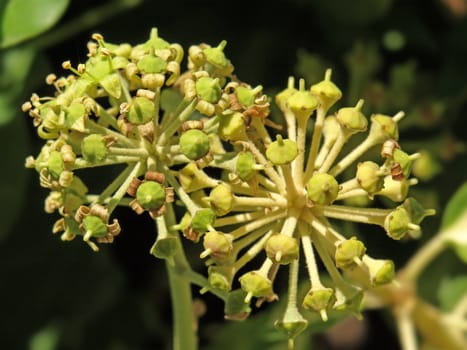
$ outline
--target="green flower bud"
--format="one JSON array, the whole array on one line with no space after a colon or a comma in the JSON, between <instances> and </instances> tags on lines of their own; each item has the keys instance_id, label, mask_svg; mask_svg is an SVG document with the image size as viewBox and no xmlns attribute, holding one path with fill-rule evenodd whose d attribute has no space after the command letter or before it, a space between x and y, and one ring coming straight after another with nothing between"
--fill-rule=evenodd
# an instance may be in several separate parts
<instances>
[{"instance_id":1,"label":"green flower bud","mask_svg":"<svg viewBox=\"0 0 467 350\"><path fill-rule=\"evenodd\" d=\"M230 212L232 208L234 199L230 186L224 183L218 185L211 190L209 198L209 202L214 210L217 216L222 216Z\"/></svg>"},{"instance_id":2,"label":"green flower bud","mask_svg":"<svg viewBox=\"0 0 467 350\"><path fill-rule=\"evenodd\" d=\"M242 86L238 86L236 89L236 95L239 101L244 107L248 107L254 104L258 88L254 89L249 88Z\"/></svg>"},{"instance_id":3,"label":"green flower bud","mask_svg":"<svg viewBox=\"0 0 467 350\"><path fill-rule=\"evenodd\" d=\"M352 312L358 319L362 319L361 311L364 294L362 290L352 287L353 290L349 292L345 296L337 287L335 291L336 301L333 306L334 310L342 311L346 310Z\"/></svg>"},{"instance_id":4,"label":"green flower bud","mask_svg":"<svg viewBox=\"0 0 467 350\"><path fill-rule=\"evenodd\" d=\"M374 162L370 161L366 161L358 164L356 174L356 178L360 185L368 194L372 198L374 194L382 190L384 185L384 172L381 170L379 165Z\"/></svg>"},{"instance_id":5,"label":"green flower bud","mask_svg":"<svg viewBox=\"0 0 467 350\"><path fill-rule=\"evenodd\" d=\"M209 285L215 289L220 290L226 292L230 292L231 288L233 277L235 271L234 271L233 267L229 266L219 266L211 265L208 270L208 279ZM243 300L245 296L243 296L242 303L244 303Z\"/></svg>"},{"instance_id":6,"label":"green flower bud","mask_svg":"<svg viewBox=\"0 0 467 350\"><path fill-rule=\"evenodd\" d=\"M223 51L227 43L228 42L224 40L216 47L210 48L206 48L203 52L208 62L213 65L220 68L227 68L230 64L230 60L227 59Z\"/></svg>"},{"instance_id":7,"label":"green flower bud","mask_svg":"<svg viewBox=\"0 0 467 350\"><path fill-rule=\"evenodd\" d=\"M242 105L244 107L249 107L255 104L256 97L263 89L264 88L260 85L259 85L253 89L245 87L246 86L240 86L235 90L235 94L237 95L238 100Z\"/></svg>"},{"instance_id":8,"label":"green flower bud","mask_svg":"<svg viewBox=\"0 0 467 350\"><path fill-rule=\"evenodd\" d=\"M88 215L83 218L82 223L83 227L86 232L86 236L95 237L102 237L107 235L108 233L107 225L106 224L100 217L92 215Z\"/></svg>"},{"instance_id":9,"label":"green flower bud","mask_svg":"<svg viewBox=\"0 0 467 350\"><path fill-rule=\"evenodd\" d=\"M245 120L241 113L236 112L231 114L224 114L219 117L219 124L218 133L221 138L226 141L242 141L248 139L246 132Z\"/></svg>"},{"instance_id":10,"label":"green flower bud","mask_svg":"<svg viewBox=\"0 0 467 350\"><path fill-rule=\"evenodd\" d=\"M304 89L304 81L302 78L300 81L300 90L291 95L287 102L288 105L291 111L295 114L297 118L308 118L318 106L318 101L311 92Z\"/></svg>"},{"instance_id":11,"label":"green flower bud","mask_svg":"<svg viewBox=\"0 0 467 350\"><path fill-rule=\"evenodd\" d=\"M254 155L250 152L240 152L238 155L236 165L236 171L241 180L248 181L253 178L256 173L256 168L255 170L256 163Z\"/></svg>"},{"instance_id":12,"label":"green flower bud","mask_svg":"<svg viewBox=\"0 0 467 350\"><path fill-rule=\"evenodd\" d=\"M318 83L311 86L310 90L318 99L321 105L327 110L336 102L342 97L342 93L340 89L331 81L331 71L329 68L326 72L324 80Z\"/></svg>"},{"instance_id":13,"label":"green flower bud","mask_svg":"<svg viewBox=\"0 0 467 350\"><path fill-rule=\"evenodd\" d=\"M284 165L289 163L295 159L298 154L298 149L296 144L294 141L287 139L282 139L281 135L277 135L276 140L267 146L266 152L266 156L268 160L275 165Z\"/></svg>"},{"instance_id":14,"label":"green flower bud","mask_svg":"<svg viewBox=\"0 0 467 350\"><path fill-rule=\"evenodd\" d=\"M316 173L309 179L306 185L307 193L308 197L314 204L319 205L328 205L332 203L337 197L339 187L338 183L333 176L325 173Z\"/></svg>"},{"instance_id":15,"label":"green flower bud","mask_svg":"<svg viewBox=\"0 0 467 350\"><path fill-rule=\"evenodd\" d=\"M196 92L201 99L206 101L210 103L215 103L221 98L222 91L221 87L219 83L219 79L215 79L208 77L202 77L196 81L195 86Z\"/></svg>"},{"instance_id":16,"label":"green flower bud","mask_svg":"<svg viewBox=\"0 0 467 350\"><path fill-rule=\"evenodd\" d=\"M361 260L364 255L366 251L365 245L359 240L354 237L352 238L341 242L336 248L335 254L335 258L336 266L343 269L348 269L353 268L361 263Z\"/></svg>"},{"instance_id":17,"label":"green flower bud","mask_svg":"<svg viewBox=\"0 0 467 350\"><path fill-rule=\"evenodd\" d=\"M313 311L320 313L323 320L327 321L327 315L326 311L333 305L335 301L335 297L333 289L329 288L321 287L311 288L308 292L304 298L303 303L303 307L308 310Z\"/></svg>"},{"instance_id":18,"label":"green flower bud","mask_svg":"<svg viewBox=\"0 0 467 350\"><path fill-rule=\"evenodd\" d=\"M160 73L164 72L164 71L167 66L167 62L161 58L156 56L150 55L145 55L138 61L137 66L139 70L143 73Z\"/></svg>"},{"instance_id":19,"label":"green flower bud","mask_svg":"<svg viewBox=\"0 0 467 350\"><path fill-rule=\"evenodd\" d=\"M409 178L412 166L412 161L409 155L400 149L396 148L393 153L393 158L394 162L399 164L402 172L403 178L407 179ZM394 178L395 180L399 180L398 178Z\"/></svg>"},{"instance_id":20,"label":"green flower bud","mask_svg":"<svg viewBox=\"0 0 467 350\"><path fill-rule=\"evenodd\" d=\"M144 209L149 211L154 210L160 208L164 204L166 195L165 190L162 185L157 182L153 181L148 181L140 184L137 189L136 193L136 197L137 201Z\"/></svg>"},{"instance_id":21,"label":"green flower bud","mask_svg":"<svg viewBox=\"0 0 467 350\"><path fill-rule=\"evenodd\" d=\"M197 232L202 233L206 232L208 230L208 226L212 226L215 220L216 216L213 210L209 208L204 208L197 210L194 215L193 215L191 224L193 229Z\"/></svg>"},{"instance_id":22,"label":"green flower bud","mask_svg":"<svg viewBox=\"0 0 467 350\"><path fill-rule=\"evenodd\" d=\"M371 116L372 123L370 129L369 134L373 139L375 143L384 143L387 139L392 139L397 141L399 137L397 123L392 117L380 114L375 114Z\"/></svg>"},{"instance_id":23,"label":"green flower bud","mask_svg":"<svg viewBox=\"0 0 467 350\"><path fill-rule=\"evenodd\" d=\"M293 77L289 77L288 84L287 88L282 91L275 96L275 100L280 109L284 111L288 108L287 102L291 96L297 92L299 91L294 87L294 79Z\"/></svg>"},{"instance_id":24,"label":"green flower bud","mask_svg":"<svg viewBox=\"0 0 467 350\"><path fill-rule=\"evenodd\" d=\"M175 254L178 248L177 238L173 237L165 237L163 238L158 238L151 249L151 254L158 258L163 259L168 259L172 258Z\"/></svg>"},{"instance_id":25,"label":"green flower bud","mask_svg":"<svg viewBox=\"0 0 467 350\"><path fill-rule=\"evenodd\" d=\"M410 218L409 214L403 206L398 206L400 207L395 208L391 213L386 216L384 223L384 228L389 236L393 239L398 240L402 238L407 234L409 230Z\"/></svg>"},{"instance_id":26,"label":"green flower bud","mask_svg":"<svg viewBox=\"0 0 467 350\"><path fill-rule=\"evenodd\" d=\"M283 318L281 320L277 320L274 325L280 331L286 335L289 339L289 344L293 344L294 338L304 331L308 325L308 321L301 315L296 307L291 307L293 308L288 307Z\"/></svg>"},{"instance_id":27,"label":"green flower bud","mask_svg":"<svg viewBox=\"0 0 467 350\"><path fill-rule=\"evenodd\" d=\"M411 218L411 222L417 225L421 223L426 216L430 216L435 215L436 211L433 209L426 209L415 199L411 197L405 200L402 205L406 210Z\"/></svg>"},{"instance_id":28,"label":"green flower bud","mask_svg":"<svg viewBox=\"0 0 467 350\"><path fill-rule=\"evenodd\" d=\"M49 155L47 161L47 168L50 175L55 179L59 179L60 176L65 169L64 162L61 153L57 151L51 151Z\"/></svg>"},{"instance_id":29,"label":"green flower bud","mask_svg":"<svg viewBox=\"0 0 467 350\"><path fill-rule=\"evenodd\" d=\"M292 237L282 234L275 234L270 237L267 241L265 247L266 253L269 258L275 263L286 265L290 263L294 260L298 258L299 252L299 247L296 239Z\"/></svg>"},{"instance_id":30,"label":"green flower bud","mask_svg":"<svg viewBox=\"0 0 467 350\"><path fill-rule=\"evenodd\" d=\"M144 49L149 52L151 48L155 50L166 49L170 48L170 44L165 40L159 37L157 28L152 28L150 34L150 39L144 44L143 45Z\"/></svg>"},{"instance_id":31,"label":"green flower bud","mask_svg":"<svg viewBox=\"0 0 467 350\"><path fill-rule=\"evenodd\" d=\"M188 158L191 160L196 160L201 158L207 154L209 150L209 139L207 134L200 130L196 129L188 130L181 135L179 142L181 152Z\"/></svg>"},{"instance_id":32,"label":"green flower bud","mask_svg":"<svg viewBox=\"0 0 467 350\"><path fill-rule=\"evenodd\" d=\"M82 140L81 145L81 150L83 158L87 161L91 163L95 163L103 161L106 157L108 153L108 149L105 141L103 135L94 134L90 134L92 135L87 136Z\"/></svg>"},{"instance_id":33,"label":"green flower bud","mask_svg":"<svg viewBox=\"0 0 467 350\"><path fill-rule=\"evenodd\" d=\"M370 281L372 286L376 286L383 285L389 283L393 281L395 276L395 268L394 264L391 260L379 259L374 259L366 256L362 259L364 263L368 268L370 276Z\"/></svg>"},{"instance_id":34,"label":"green flower bud","mask_svg":"<svg viewBox=\"0 0 467 350\"><path fill-rule=\"evenodd\" d=\"M343 126L345 130L351 134L366 131L367 129L368 122L366 118L361 111L363 104L363 100L360 100L356 107L347 107L339 109L336 116L338 122Z\"/></svg>"},{"instance_id":35,"label":"green flower bud","mask_svg":"<svg viewBox=\"0 0 467 350\"><path fill-rule=\"evenodd\" d=\"M265 297L269 296L273 294L272 281L258 271L250 271L241 276L239 279L242 289L248 293L245 299L245 302L249 302L250 297Z\"/></svg>"},{"instance_id":36,"label":"green flower bud","mask_svg":"<svg viewBox=\"0 0 467 350\"><path fill-rule=\"evenodd\" d=\"M156 112L156 108L154 102L145 97L135 97L130 104L128 113L126 117L129 122L135 125L139 125L144 124L148 122L152 119Z\"/></svg>"},{"instance_id":37,"label":"green flower bud","mask_svg":"<svg viewBox=\"0 0 467 350\"><path fill-rule=\"evenodd\" d=\"M221 261L225 260L230 257L233 249L232 243L232 239L228 236L220 232L216 231L208 231L204 236L203 245L205 249L201 255L201 259L209 255L216 261Z\"/></svg>"},{"instance_id":38,"label":"green flower bud","mask_svg":"<svg viewBox=\"0 0 467 350\"><path fill-rule=\"evenodd\" d=\"M247 295L245 291L241 289L237 289L229 293L225 302L224 308L225 318L231 320L237 320L239 321L244 320L248 317L251 312L251 307L250 309L249 303L245 303L245 299Z\"/></svg>"}]
</instances>

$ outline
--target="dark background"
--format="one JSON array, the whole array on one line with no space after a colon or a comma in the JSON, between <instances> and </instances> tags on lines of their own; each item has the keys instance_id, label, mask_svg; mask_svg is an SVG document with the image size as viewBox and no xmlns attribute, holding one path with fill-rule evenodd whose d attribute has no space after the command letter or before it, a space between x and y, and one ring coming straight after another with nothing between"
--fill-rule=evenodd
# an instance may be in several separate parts
<instances>
[{"instance_id":1,"label":"dark background","mask_svg":"<svg viewBox=\"0 0 467 350\"><path fill-rule=\"evenodd\" d=\"M467 110L467 18L464 12L454 11L441 0L366 0L344 1L333 0L251 1L147 1L137 7L82 30L63 40L45 48L33 67L35 74L24 88L24 101L34 91L47 96L52 91L41 82L49 70L62 75L61 62L69 59L75 64L86 59L86 44L94 31L103 34L108 42L124 42L137 43L145 41L152 27L158 27L160 36L171 42L177 42L187 49L189 45L202 42L217 45L223 38L229 42L225 50L236 68L236 74L253 85L262 84L267 91L278 91L284 87L289 75L320 78L318 63L333 67L333 77L344 93L363 76L356 89L359 94L369 98L369 107L378 105L370 98L380 85L389 92L383 95L387 110L377 111L390 114L408 105L415 118L402 129L402 140L411 139L415 147L430 149L443 171L418 185L416 189L428 206L435 206L440 213L448 199L465 178L467 160L462 148L467 136L465 117ZM118 210L117 215L124 231L113 245L103 247L97 255L78 240L64 244L49 232L56 218L42 212L46 191L39 187L37 176L33 171L20 170L17 176L23 176L26 185L21 194L21 208L8 234L0 243L0 347L6 349L53 350L40 344L40 336L57 344L55 349L169 349L171 333L170 306L164 264L147 254L157 234L149 218L136 216L128 210ZM199 296L196 288L193 293L207 304L207 313L199 322L202 348L285 349L284 339L276 337L272 326L277 307L268 306L253 315L252 320L240 325L224 322L221 302L209 295ZM369 335L353 349L399 349L391 320L382 312L368 312L364 323L356 327ZM375 256L393 258L399 267L426 238L418 242L402 243L389 241L382 233L364 237ZM440 281L445 270L461 269L453 257L446 254L431 271L430 279L422 289L430 301L437 301L432 285ZM57 28L105 1L73 0ZM393 84L394 67L414 62L414 73L402 76L410 83L409 93ZM28 120L22 127L26 130L28 143L20 161L28 154L38 154L41 144ZM389 31L398 31L406 43L396 51L385 44L384 39ZM349 67L349 54L360 43L364 54L353 56L353 62L364 71L359 75ZM313 338L316 349L330 349L331 345L324 334ZM439 225L439 218L430 218L425 225L426 237L434 233ZM332 337L347 339L349 331L341 330ZM188 253L196 260L197 248L187 245ZM302 344L311 343L311 334L307 333ZM8 198L2 198L4 209L9 205ZM404 102L396 92L403 92Z\"/></svg>"}]
</instances>

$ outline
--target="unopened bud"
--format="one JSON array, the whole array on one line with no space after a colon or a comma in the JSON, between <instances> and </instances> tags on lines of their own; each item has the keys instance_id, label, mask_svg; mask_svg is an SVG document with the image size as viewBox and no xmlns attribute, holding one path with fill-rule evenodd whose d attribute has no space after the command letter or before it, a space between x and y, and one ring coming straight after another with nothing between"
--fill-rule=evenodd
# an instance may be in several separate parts
<instances>
[{"instance_id":1,"label":"unopened bud","mask_svg":"<svg viewBox=\"0 0 467 350\"><path fill-rule=\"evenodd\" d=\"M161 58L157 56L154 56L149 54L144 56L138 61L137 66L139 70L143 73L160 73L164 72L164 71L167 66L167 62Z\"/></svg>"},{"instance_id":2,"label":"unopened bud","mask_svg":"<svg viewBox=\"0 0 467 350\"><path fill-rule=\"evenodd\" d=\"M178 248L177 238L173 237L165 237L163 238L158 238L151 249L151 254L158 258L163 259L168 259L172 258L175 254Z\"/></svg>"},{"instance_id":3,"label":"unopened bud","mask_svg":"<svg viewBox=\"0 0 467 350\"><path fill-rule=\"evenodd\" d=\"M391 213L386 216L384 223L384 227L389 237L393 239L398 240L404 237L409 231L410 217L407 211L403 206L398 206L400 207L395 208Z\"/></svg>"},{"instance_id":4,"label":"unopened bud","mask_svg":"<svg viewBox=\"0 0 467 350\"><path fill-rule=\"evenodd\" d=\"M224 312L225 314L225 318L231 320L235 320L239 321L244 320L248 317L251 312L251 307L250 309L249 303L245 303L245 299L248 293L241 289L237 289L229 293L225 302Z\"/></svg>"},{"instance_id":5,"label":"unopened bud","mask_svg":"<svg viewBox=\"0 0 467 350\"><path fill-rule=\"evenodd\" d=\"M311 86L310 91L315 95L322 106L327 110L336 102L342 97L342 93L340 89L331 81L331 69L326 70L325 79L318 83Z\"/></svg>"},{"instance_id":6,"label":"unopened bud","mask_svg":"<svg viewBox=\"0 0 467 350\"><path fill-rule=\"evenodd\" d=\"M214 212L212 209L208 208L204 208L197 210L194 215L193 215L191 224L193 229L197 232L202 233L207 231L209 226L212 226L214 222L216 217Z\"/></svg>"},{"instance_id":7,"label":"unopened bud","mask_svg":"<svg viewBox=\"0 0 467 350\"><path fill-rule=\"evenodd\" d=\"M197 94L201 99L206 101L210 103L215 103L221 98L222 90L218 79L214 79L209 77L201 77L195 82L195 87Z\"/></svg>"},{"instance_id":8,"label":"unopened bud","mask_svg":"<svg viewBox=\"0 0 467 350\"><path fill-rule=\"evenodd\" d=\"M290 263L294 260L298 258L299 252L299 247L296 239L292 237L288 236L284 234L275 234L270 237L267 241L265 247L266 253L269 258L275 263L286 265Z\"/></svg>"},{"instance_id":9,"label":"unopened bud","mask_svg":"<svg viewBox=\"0 0 467 350\"><path fill-rule=\"evenodd\" d=\"M345 240L339 243L339 244L336 248L335 254L335 258L336 266L343 269L348 269L353 268L361 264L361 260L364 255L366 251L365 245L359 240L354 237L350 238L352 239Z\"/></svg>"},{"instance_id":10,"label":"unopened bud","mask_svg":"<svg viewBox=\"0 0 467 350\"><path fill-rule=\"evenodd\" d=\"M380 170L380 166L374 162L370 161L366 161L358 164L356 174L356 178L360 185L369 195L371 197L376 193L383 189L384 181L384 173Z\"/></svg>"},{"instance_id":11,"label":"unopened bud","mask_svg":"<svg viewBox=\"0 0 467 350\"><path fill-rule=\"evenodd\" d=\"M188 158L192 160L196 160L201 158L207 154L209 150L209 139L207 134L200 130L196 129L188 130L181 135L179 142L181 152Z\"/></svg>"},{"instance_id":12,"label":"unopened bud","mask_svg":"<svg viewBox=\"0 0 467 350\"><path fill-rule=\"evenodd\" d=\"M250 152L242 152L238 154L236 165L236 171L241 180L246 181L251 180L249 179L253 178L256 173L256 169L255 168L256 164L254 155Z\"/></svg>"},{"instance_id":13,"label":"unopened bud","mask_svg":"<svg viewBox=\"0 0 467 350\"><path fill-rule=\"evenodd\" d=\"M215 289L227 292L231 290L232 281L234 273L233 267L229 266L219 266L211 265L208 270L208 279L209 285ZM242 301L243 304L243 298Z\"/></svg>"},{"instance_id":14,"label":"unopened bud","mask_svg":"<svg viewBox=\"0 0 467 350\"><path fill-rule=\"evenodd\" d=\"M295 115L298 118L303 118L305 119L309 117L318 106L318 101L315 97L311 92L304 89L304 82L303 78L300 82L300 90L291 95L287 102L290 109Z\"/></svg>"},{"instance_id":15,"label":"unopened bud","mask_svg":"<svg viewBox=\"0 0 467 350\"><path fill-rule=\"evenodd\" d=\"M151 210L155 210L159 208L164 204L165 200L165 190L163 186L157 182L153 181L147 181L139 185L136 192L136 198L138 202L144 209L149 211Z\"/></svg>"},{"instance_id":16,"label":"unopened bud","mask_svg":"<svg viewBox=\"0 0 467 350\"><path fill-rule=\"evenodd\" d=\"M322 319L325 321L327 320L327 315L326 311L334 304L335 298L333 289L329 288L321 287L311 288L308 292L304 298L303 303L303 307L308 310L313 311L320 313Z\"/></svg>"},{"instance_id":17,"label":"unopened bud","mask_svg":"<svg viewBox=\"0 0 467 350\"><path fill-rule=\"evenodd\" d=\"M392 117L380 114L375 114L370 117L372 122L370 128L369 135L373 138L373 142L378 143L382 143L389 139L392 139L397 141L399 136L397 123Z\"/></svg>"},{"instance_id":18,"label":"unopened bud","mask_svg":"<svg viewBox=\"0 0 467 350\"><path fill-rule=\"evenodd\" d=\"M363 263L368 267L370 280L372 286L376 286L385 284L389 283L393 281L395 276L395 268L394 264L391 260L379 259L374 259L367 256L363 257Z\"/></svg>"},{"instance_id":19,"label":"unopened bud","mask_svg":"<svg viewBox=\"0 0 467 350\"><path fill-rule=\"evenodd\" d=\"M284 165L289 163L295 159L298 153L298 149L296 144L294 141L287 139L282 139L281 135L277 135L277 140L269 144L266 150L266 156L270 162L276 165Z\"/></svg>"},{"instance_id":20,"label":"unopened bud","mask_svg":"<svg viewBox=\"0 0 467 350\"><path fill-rule=\"evenodd\" d=\"M338 122L343 126L345 130L351 134L365 131L367 128L368 122L366 118L361 111L363 104L363 100L360 100L356 107L347 107L339 109L336 116Z\"/></svg>"},{"instance_id":21,"label":"unopened bud","mask_svg":"<svg viewBox=\"0 0 467 350\"><path fill-rule=\"evenodd\" d=\"M208 231L204 236L203 245L205 249L201 254L201 258L205 257L210 256L216 261L223 261L230 257L233 249L232 243L232 239L228 236L223 233L216 231Z\"/></svg>"},{"instance_id":22,"label":"unopened bud","mask_svg":"<svg viewBox=\"0 0 467 350\"><path fill-rule=\"evenodd\" d=\"M128 112L126 117L129 122L135 125L139 125L144 124L150 121L153 117L156 111L155 104L150 100L144 97L135 97L130 104Z\"/></svg>"},{"instance_id":23,"label":"unopened bud","mask_svg":"<svg viewBox=\"0 0 467 350\"><path fill-rule=\"evenodd\" d=\"M87 161L91 163L95 163L103 161L106 157L108 153L108 149L104 137L101 135L95 134L87 136L82 140L81 145L81 151L83 158Z\"/></svg>"},{"instance_id":24,"label":"unopened bud","mask_svg":"<svg viewBox=\"0 0 467 350\"><path fill-rule=\"evenodd\" d=\"M246 132L246 127L244 118L241 113L236 112L234 113L224 114L219 117L219 126L218 131L219 135L223 140L228 141L242 141L248 139Z\"/></svg>"},{"instance_id":25,"label":"unopened bud","mask_svg":"<svg viewBox=\"0 0 467 350\"><path fill-rule=\"evenodd\" d=\"M211 190L209 198L209 202L214 210L217 216L222 216L226 214L231 211L233 204L234 198L230 186L224 183L221 183L215 187Z\"/></svg>"},{"instance_id":26,"label":"unopened bud","mask_svg":"<svg viewBox=\"0 0 467 350\"><path fill-rule=\"evenodd\" d=\"M325 173L316 173L309 179L306 185L307 194L309 199L313 204L318 205L328 205L332 203L337 197L339 187L338 183L333 176Z\"/></svg>"},{"instance_id":27,"label":"unopened bud","mask_svg":"<svg viewBox=\"0 0 467 350\"><path fill-rule=\"evenodd\" d=\"M271 280L262 274L257 271L250 271L241 276L239 279L242 289L248 293L245 298L245 302L248 303L252 297L265 297L269 296L273 294L272 284Z\"/></svg>"}]
</instances>

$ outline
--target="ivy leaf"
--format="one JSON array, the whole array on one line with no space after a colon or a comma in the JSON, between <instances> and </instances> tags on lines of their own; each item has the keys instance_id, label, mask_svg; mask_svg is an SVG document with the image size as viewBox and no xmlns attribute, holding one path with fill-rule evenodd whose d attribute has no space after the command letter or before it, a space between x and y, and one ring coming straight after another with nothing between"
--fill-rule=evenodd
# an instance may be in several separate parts
<instances>
[{"instance_id":1,"label":"ivy leaf","mask_svg":"<svg viewBox=\"0 0 467 350\"><path fill-rule=\"evenodd\" d=\"M467 293L467 275L463 275L452 278L444 279L438 291L438 297L442 310L448 312L452 310L456 305Z\"/></svg>"},{"instance_id":2,"label":"ivy leaf","mask_svg":"<svg viewBox=\"0 0 467 350\"><path fill-rule=\"evenodd\" d=\"M69 0L7 0L5 4L0 6L0 48L3 48L14 45L38 35L51 28L61 18L69 3Z\"/></svg>"},{"instance_id":3,"label":"ivy leaf","mask_svg":"<svg viewBox=\"0 0 467 350\"><path fill-rule=\"evenodd\" d=\"M467 181L461 187L454 195L449 202L444 213L441 227L448 243L452 244L453 247L460 259L465 263L467 263Z\"/></svg>"}]
</instances>

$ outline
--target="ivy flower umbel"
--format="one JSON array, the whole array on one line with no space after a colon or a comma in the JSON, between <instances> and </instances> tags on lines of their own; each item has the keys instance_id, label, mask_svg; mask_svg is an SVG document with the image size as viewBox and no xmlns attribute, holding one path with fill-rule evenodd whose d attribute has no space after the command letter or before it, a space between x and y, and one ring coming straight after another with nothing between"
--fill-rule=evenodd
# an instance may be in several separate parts
<instances>
[{"instance_id":1,"label":"ivy flower umbel","mask_svg":"<svg viewBox=\"0 0 467 350\"><path fill-rule=\"evenodd\" d=\"M270 102L260 86L252 87L233 75L233 66L224 53L225 41L214 47L205 44L189 47L187 70L181 68L184 52L180 45L167 42L153 28L149 40L139 45L109 43L98 33L88 45L88 59L74 68L70 62L64 62L63 67L73 73L65 77L48 76L46 82L57 89L53 97L34 96L22 106L31 116L39 134L46 142L39 155L27 159L26 165L40 173L40 185L52 191L46 202L46 212L57 212L61 217L54 226L53 232L63 232L62 240L71 240L78 235L97 252L99 243L111 243L120 230L117 218L109 220L118 205L129 206L140 215L146 211L157 223L158 236L151 252L159 258L171 259L177 248L176 237L180 234L203 245L201 256L209 267L205 290L226 294L226 318L242 319L248 316L252 299L256 297L258 303L275 300L274 280L279 268L289 267L288 303L284 317L275 324L292 339L306 327L307 322L300 314L301 307L319 313L325 321L329 310L349 310L359 315L364 289L393 281L394 265L390 260L370 258L363 242L347 232L339 232L328 221L334 219L380 226L390 238L398 240L406 236L419 237L421 220L433 211L425 210L414 198L407 198L409 187L418 182L409 176L413 160L419 156L406 154L398 144L398 122L403 116L402 111L393 116L374 114L368 119L362 112L363 100L330 114L330 110L343 94L331 80L331 71L327 70L323 80L307 88L304 80L289 79L287 88L276 96L275 101L284 115L286 131L268 119ZM104 171L108 165L119 170L118 174L100 193L92 194L79 176L83 170ZM376 197L383 196L395 202L391 209L353 207L346 204L346 200L366 196L370 202ZM302 264L308 273L310 288L302 301L297 299L298 276ZM350 138L359 133L367 133L366 139L350 151L342 151ZM318 258L322 261L331 279L329 283L322 282L317 266ZM376 147L381 148L381 159L366 158L367 151ZM260 266L245 267L258 256L264 259ZM175 211L173 203L180 203L183 209ZM314 128L310 136L307 131L311 124Z\"/></svg>"}]
</instances>

